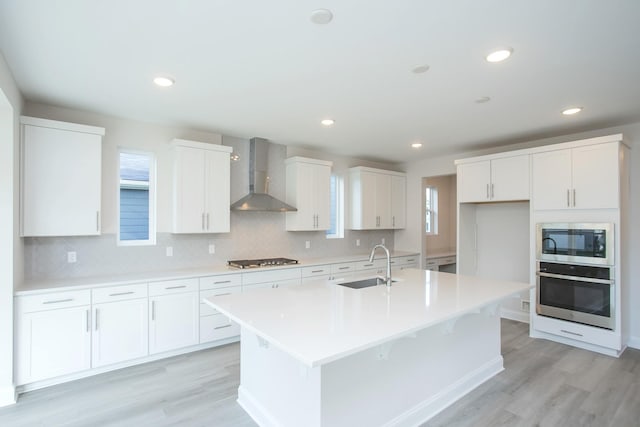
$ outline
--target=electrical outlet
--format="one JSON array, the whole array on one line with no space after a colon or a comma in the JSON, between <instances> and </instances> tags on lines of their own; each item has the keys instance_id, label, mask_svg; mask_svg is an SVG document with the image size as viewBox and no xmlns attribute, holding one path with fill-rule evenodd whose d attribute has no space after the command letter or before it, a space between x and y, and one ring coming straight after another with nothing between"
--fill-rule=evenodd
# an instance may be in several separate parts
<instances>
[{"instance_id":1,"label":"electrical outlet","mask_svg":"<svg viewBox=\"0 0 640 427\"><path fill-rule=\"evenodd\" d=\"M521 300L521 310L528 312L530 311L530 302L525 300Z\"/></svg>"},{"instance_id":2,"label":"electrical outlet","mask_svg":"<svg viewBox=\"0 0 640 427\"><path fill-rule=\"evenodd\" d=\"M310 241L305 241L305 247L306 249L310 249Z\"/></svg>"},{"instance_id":3,"label":"electrical outlet","mask_svg":"<svg viewBox=\"0 0 640 427\"><path fill-rule=\"evenodd\" d=\"M169 247L166 247L166 256L168 257L172 257L173 255L173 248L171 246L167 246Z\"/></svg>"},{"instance_id":4,"label":"electrical outlet","mask_svg":"<svg viewBox=\"0 0 640 427\"><path fill-rule=\"evenodd\" d=\"M385 243L385 238L381 238L381 244L384 245Z\"/></svg>"},{"instance_id":5,"label":"electrical outlet","mask_svg":"<svg viewBox=\"0 0 640 427\"><path fill-rule=\"evenodd\" d=\"M215 254L215 244L209 244L208 249L209 254Z\"/></svg>"},{"instance_id":6,"label":"electrical outlet","mask_svg":"<svg viewBox=\"0 0 640 427\"><path fill-rule=\"evenodd\" d=\"M71 251L67 252L67 262L70 263L76 263L77 261L77 253L74 251Z\"/></svg>"},{"instance_id":7,"label":"electrical outlet","mask_svg":"<svg viewBox=\"0 0 640 427\"><path fill-rule=\"evenodd\" d=\"M360 246L360 239L356 239L356 246Z\"/></svg>"}]
</instances>

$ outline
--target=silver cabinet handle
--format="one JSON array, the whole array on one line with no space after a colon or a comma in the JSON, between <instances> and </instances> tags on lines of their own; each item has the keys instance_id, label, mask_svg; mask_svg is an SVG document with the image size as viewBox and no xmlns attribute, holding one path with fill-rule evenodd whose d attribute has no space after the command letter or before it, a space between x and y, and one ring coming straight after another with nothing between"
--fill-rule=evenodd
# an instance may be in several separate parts
<instances>
[{"instance_id":1,"label":"silver cabinet handle","mask_svg":"<svg viewBox=\"0 0 640 427\"><path fill-rule=\"evenodd\" d=\"M231 292L226 292L228 293L215 294L212 296L218 296L231 295Z\"/></svg>"},{"instance_id":2,"label":"silver cabinet handle","mask_svg":"<svg viewBox=\"0 0 640 427\"><path fill-rule=\"evenodd\" d=\"M167 290L171 289L175 289L186 288L186 285L181 285L177 286L171 286L164 288Z\"/></svg>"},{"instance_id":3,"label":"silver cabinet handle","mask_svg":"<svg viewBox=\"0 0 640 427\"><path fill-rule=\"evenodd\" d=\"M201 226L202 230L205 230L205 215L204 211L201 215Z\"/></svg>"},{"instance_id":4,"label":"silver cabinet handle","mask_svg":"<svg viewBox=\"0 0 640 427\"><path fill-rule=\"evenodd\" d=\"M570 207L570 191L571 190L567 189L567 207Z\"/></svg>"},{"instance_id":5,"label":"silver cabinet handle","mask_svg":"<svg viewBox=\"0 0 640 427\"><path fill-rule=\"evenodd\" d=\"M120 296L133 294L136 292L132 291L127 291L129 292L124 292L109 294L109 296Z\"/></svg>"},{"instance_id":6,"label":"silver cabinet handle","mask_svg":"<svg viewBox=\"0 0 640 427\"><path fill-rule=\"evenodd\" d=\"M155 321L155 300L152 300L151 303L151 320L154 321Z\"/></svg>"},{"instance_id":7,"label":"silver cabinet handle","mask_svg":"<svg viewBox=\"0 0 640 427\"><path fill-rule=\"evenodd\" d=\"M214 282L214 284L218 284L231 283L231 280L226 280L224 281L218 281Z\"/></svg>"},{"instance_id":8,"label":"silver cabinet handle","mask_svg":"<svg viewBox=\"0 0 640 427\"><path fill-rule=\"evenodd\" d=\"M488 199L490 198L489 189L489 185L487 182L486 187L486 198Z\"/></svg>"},{"instance_id":9,"label":"silver cabinet handle","mask_svg":"<svg viewBox=\"0 0 640 427\"><path fill-rule=\"evenodd\" d=\"M95 310L95 330L98 331L99 327L99 310L97 307Z\"/></svg>"},{"instance_id":10,"label":"silver cabinet handle","mask_svg":"<svg viewBox=\"0 0 640 427\"><path fill-rule=\"evenodd\" d=\"M233 326L231 324L227 324L229 325L219 326L214 328L214 330L222 329L225 328Z\"/></svg>"},{"instance_id":11,"label":"silver cabinet handle","mask_svg":"<svg viewBox=\"0 0 640 427\"><path fill-rule=\"evenodd\" d=\"M73 301L73 298L68 298L70 299L54 300L48 301L44 301L43 304L53 304L69 302Z\"/></svg>"},{"instance_id":12,"label":"silver cabinet handle","mask_svg":"<svg viewBox=\"0 0 640 427\"><path fill-rule=\"evenodd\" d=\"M583 336L582 334L569 331L562 329L561 328L561 332L576 336L582 337Z\"/></svg>"},{"instance_id":13,"label":"silver cabinet handle","mask_svg":"<svg viewBox=\"0 0 640 427\"><path fill-rule=\"evenodd\" d=\"M577 190L573 189L573 205L575 208L576 204L576 191Z\"/></svg>"},{"instance_id":14,"label":"silver cabinet handle","mask_svg":"<svg viewBox=\"0 0 640 427\"><path fill-rule=\"evenodd\" d=\"M348 267L339 267L339 270L346 270L351 268L347 266Z\"/></svg>"},{"instance_id":15,"label":"silver cabinet handle","mask_svg":"<svg viewBox=\"0 0 640 427\"><path fill-rule=\"evenodd\" d=\"M494 199L495 195L494 192L494 185L492 182L491 187L491 199Z\"/></svg>"},{"instance_id":16,"label":"silver cabinet handle","mask_svg":"<svg viewBox=\"0 0 640 427\"><path fill-rule=\"evenodd\" d=\"M322 270L312 270L312 273L319 273L325 271L321 269Z\"/></svg>"},{"instance_id":17,"label":"silver cabinet handle","mask_svg":"<svg viewBox=\"0 0 640 427\"><path fill-rule=\"evenodd\" d=\"M208 212L206 215L206 229L209 230L210 226L210 215Z\"/></svg>"},{"instance_id":18,"label":"silver cabinet handle","mask_svg":"<svg viewBox=\"0 0 640 427\"><path fill-rule=\"evenodd\" d=\"M98 211L96 211L96 231L99 232L100 230L100 212Z\"/></svg>"},{"instance_id":19,"label":"silver cabinet handle","mask_svg":"<svg viewBox=\"0 0 640 427\"><path fill-rule=\"evenodd\" d=\"M86 332L90 332L90 328L89 321L90 312L88 308L86 311Z\"/></svg>"}]
</instances>

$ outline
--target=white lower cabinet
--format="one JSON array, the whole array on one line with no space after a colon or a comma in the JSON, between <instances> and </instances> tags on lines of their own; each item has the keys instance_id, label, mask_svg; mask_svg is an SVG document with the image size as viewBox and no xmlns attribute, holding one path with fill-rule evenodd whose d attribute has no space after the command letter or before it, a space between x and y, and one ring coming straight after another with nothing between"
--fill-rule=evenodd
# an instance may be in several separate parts
<instances>
[{"instance_id":1,"label":"white lower cabinet","mask_svg":"<svg viewBox=\"0 0 640 427\"><path fill-rule=\"evenodd\" d=\"M242 274L231 274L229 275L204 277L199 279L200 285L200 328L199 341L201 344L223 339L235 337L240 335L240 326L204 302L204 299L208 297L232 294L241 292Z\"/></svg>"},{"instance_id":2,"label":"white lower cabinet","mask_svg":"<svg viewBox=\"0 0 640 427\"><path fill-rule=\"evenodd\" d=\"M149 284L149 353L154 354L199 344L199 297L198 278L193 279L175 280L153 283Z\"/></svg>"},{"instance_id":3,"label":"white lower cabinet","mask_svg":"<svg viewBox=\"0 0 640 427\"><path fill-rule=\"evenodd\" d=\"M16 298L16 383L19 385L83 371L91 368L91 322L90 291L63 292Z\"/></svg>"},{"instance_id":4,"label":"white lower cabinet","mask_svg":"<svg viewBox=\"0 0 640 427\"><path fill-rule=\"evenodd\" d=\"M98 367L143 357L148 355L148 310L147 283L134 285L92 289L93 307L92 360L92 367Z\"/></svg>"}]
</instances>

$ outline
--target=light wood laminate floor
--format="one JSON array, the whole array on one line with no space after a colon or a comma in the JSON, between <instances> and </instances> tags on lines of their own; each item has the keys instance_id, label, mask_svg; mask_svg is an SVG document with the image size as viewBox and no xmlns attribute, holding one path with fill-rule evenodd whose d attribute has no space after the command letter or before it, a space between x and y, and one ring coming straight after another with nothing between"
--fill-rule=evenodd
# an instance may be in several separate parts
<instances>
[{"instance_id":1,"label":"light wood laminate floor","mask_svg":"<svg viewBox=\"0 0 640 427\"><path fill-rule=\"evenodd\" d=\"M620 359L613 358L543 340L535 340L528 337L528 325L507 320L502 320L502 347L505 360L505 371L485 383L427 423L422 427L461 426L610 426L623 427L640 426L640 350L628 349ZM256 425L235 402L239 383L239 344L225 346L124 369L24 394L16 405L0 409L0 426L192 426L239 427Z\"/></svg>"}]
</instances>

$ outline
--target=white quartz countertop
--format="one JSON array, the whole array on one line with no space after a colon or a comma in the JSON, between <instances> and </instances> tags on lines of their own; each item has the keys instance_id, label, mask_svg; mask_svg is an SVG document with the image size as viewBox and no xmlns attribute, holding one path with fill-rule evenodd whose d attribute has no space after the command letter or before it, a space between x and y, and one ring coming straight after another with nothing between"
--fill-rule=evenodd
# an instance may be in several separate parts
<instances>
[{"instance_id":1,"label":"white quartz countertop","mask_svg":"<svg viewBox=\"0 0 640 427\"><path fill-rule=\"evenodd\" d=\"M299 286L270 289L259 289L244 293L205 298L205 302L252 332L311 367L318 366L413 333L425 328L444 322L495 304L505 298L531 288L527 283L485 279L474 277L414 269L394 271L394 279L399 279L389 290L385 285L359 289L353 289L325 281L319 281Z\"/></svg>"},{"instance_id":2,"label":"white quartz countertop","mask_svg":"<svg viewBox=\"0 0 640 427\"><path fill-rule=\"evenodd\" d=\"M325 258L314 258L300 259L298 264L257 268L241 269L229 267L225 264L214 264L210 266L189 268L177 270L161 270L138 273L128 273L100 276L31 280L21 283L15 290L15 296L35 294L44 292L76 290L156 281L182 279L217 275L256 272L272 270L295 268L318 265L332 264L342 262L354 262L368 259L368 254L356 254L344 256ZM413 252L393 251L392 257L419 255ZM381 256L378 252L376 259Z\"/></svg>"}]
</instances>

